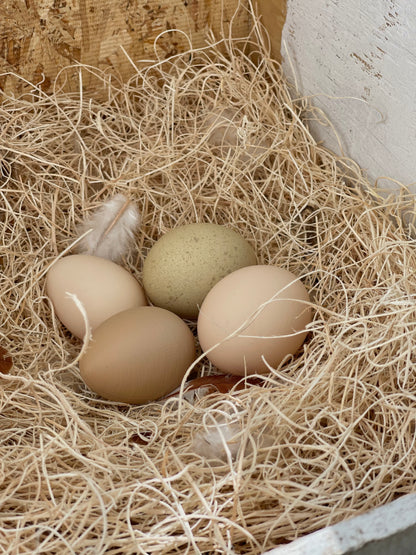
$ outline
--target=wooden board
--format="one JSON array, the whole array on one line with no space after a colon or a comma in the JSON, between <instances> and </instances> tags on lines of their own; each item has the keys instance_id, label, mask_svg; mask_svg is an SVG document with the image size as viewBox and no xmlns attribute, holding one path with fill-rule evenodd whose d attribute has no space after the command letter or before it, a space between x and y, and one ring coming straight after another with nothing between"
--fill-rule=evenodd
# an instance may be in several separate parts
<instances>
[{"instance_id":1,"label":"wooden board","mask_svg":"<svg viewBox=\"0 0 416 555\"><path fill-rule=\"evenodd\" d=\"M408 494L387 504L329 527L323 528L315 532L302 537L288 544L275 548L262 555L399 555L411 555L415 553L416 528L416 494Z\"/></svg>"},{"instance_id":2,"label":"wooden board","mask_svg":"<svg viewBox=\"0 0 416 555\"><path fill-rule=\"evenodd\" d=\"M315 137L337 153L343 153L355 160L366 172L371 183L377 183L389 192L400 191L400 186L395 180L409 187L411 193L416 193L416 96L415 91L416 69L416 4L407 0L384 0L340 2L336 0L289 0L283 35L288 50L283 53L283 65L286 75L291 79L295 78L301 94L313 96L313 103L329 117L333 127L311 122L311 131Z\"/></svg>"},{"instance_id":3,"label":"wooden board","mask_svg":"<svg viewBox=\"0 0 416 555\"><path fill-rule=\"evenodd\" d=\"M285 23L287 10L287 0L257 0L257 14L261 16L261 21L268 35L270 41L271 51L273 58L280 61L281 59L281 45L282 31Z\"/></svg>"},{"instance_id":4,"label":"wooden board","mask_svg":"<svg viewBox=\"0 0 416 555\"><path fill-rule=\"evenodd\" d=\"M0 74L0 90L17 93L24 91L24 84L3 73L13 71L33 83L42 83L43 90L50 91L53 81L61 68L77 61L97 67L109 69L125 80L134 69L128 58L136 62L142 58L155 59L154 39L163 32L157 43L157 55L164 58L189 48L191 42L197 48L205 44L206 29L211 28L219 37L222 27L226 29L233 17L233 32L235 36L244 36L249 30L249 13L241 7L237 12L239 0L0 0ZM70 90L78 85L75 80L66 82L65 89ZM93 81L84 83L86 89L94 86ZM183 32L165 32L172 29L177 29Z\"/></svg>"}]
</instances>

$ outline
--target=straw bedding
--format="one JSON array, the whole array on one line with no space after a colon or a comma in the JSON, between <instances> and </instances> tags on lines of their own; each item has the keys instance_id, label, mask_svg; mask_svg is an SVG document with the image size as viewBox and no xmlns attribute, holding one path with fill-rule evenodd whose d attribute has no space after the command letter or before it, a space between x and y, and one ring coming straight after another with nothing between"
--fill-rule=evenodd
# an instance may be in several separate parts
<instances>
[{"instance_id":1,"label":"straw bedding","mask_svg":"<svg viewBox=\"0 0 416 555\"><path fill-rule=\"evenodd\" d=\"M353 162L335 157L314 141L307 129L307 120L320 116L304 98L294 98L262 41L256 20L246 41L214 40L204 49L141 65L127 84L95 68L68 67L59 77L54 95L47 96L35 85L25 98L4 98L0 110L1 199L0 212L1 247L0 344L14 360L9 372L5 360L0 381L0 550L9 553L258 553L391 500L414 489L416 462L415 438L416 250L400 221L401 200L367 193L367 182ZM255 247L260 262L283 266L302 278L316 306L310 332L300 354L244 389L200 396L191 402L181 395L142 406L122 405L97 398L79 379L77 361L82 346L54 317L44 290L44 275L53 259L74 247L77 226L90 212L119 192L138 204L143 219L133 247L121 263L139 279L146 252L162 233L185 222L216 222L238 230ZM197 447L206 435L226 423L233 439L222 446L217 461ZM227 107L235 117L235 131L226 147L212 134L213 116ZM81 90L86 72L93 73L101 88L94 98ZM68 95L58 89L63 79L79 79L80 93ZM204 358L188 373L190 377L215 373Z\"/></svg>"}]
</instances>

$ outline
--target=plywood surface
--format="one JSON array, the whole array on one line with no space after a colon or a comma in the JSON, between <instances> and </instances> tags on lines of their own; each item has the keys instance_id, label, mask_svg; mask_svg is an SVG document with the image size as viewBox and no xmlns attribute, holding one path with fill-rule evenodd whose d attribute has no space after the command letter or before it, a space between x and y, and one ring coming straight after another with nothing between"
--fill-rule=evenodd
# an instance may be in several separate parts
<instances>
[{"instance_id":1,"label":"plywood surface","mask_svg":"<svg viewBox=\"0 0 416 555\"><path fill-rule=\"evenodd\" d=\"M159 34L171 29L178 29L186 33L195 48L203 45L207 28L211 28L218 35L234 16L233 30L237 37L247 33L249 23L248 12L243 9L237 10L238 0L123 0L0 0L0 73L0 87L4 90L19 92L22 86L3 72L15 72L36 83L42 82L42 88L48 92L59 69L77 60L83 63L109 69L125 78L131 74L133 68L123 50L135 61L144 58L155 58L154 40ZM163 33L157 43L157 55L163 58L189 48L189 39L181 32ZM71 81L66 86L71 89Z\"/></svg>"}]
</instances>

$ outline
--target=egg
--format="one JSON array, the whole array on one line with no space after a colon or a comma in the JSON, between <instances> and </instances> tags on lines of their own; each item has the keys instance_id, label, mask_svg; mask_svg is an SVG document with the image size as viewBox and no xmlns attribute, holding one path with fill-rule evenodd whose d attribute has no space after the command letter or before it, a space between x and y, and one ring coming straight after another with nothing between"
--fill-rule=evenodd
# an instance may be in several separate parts
<instances>
[{"instance_id":1,"label":"egg","mask_svg":"<svg viewBox=\"0 0 416 555\"><path fill-rule=\"evenodd\" d=\"M236 155L239 161L244 163L265 154L270 150L271 142L269 138L265 136L263 127L260 122L249 121L251 120L235 108L228 107L226 108L219 108L207 113L203 126L203 131L208 131L207 142L219 152L217 153L223 157Z\"/></svg>"},{"instance_id":2,"label":"egg","mask_svg":"<svg viewBox=\"0 0 416 555\"><path fill-rule=\"evenodd\" d=\"M303 283L293 274L285 269L270 265L256 265L236 270L225 277L215 285L207 295L201 307L197 324L198 337L201 347L210 361L221 371L240 376L267 372L270 368L276 368L286 356L295 354L305 340L307 333L305 326L311 321L312 315L309 295Z\"/></svg>"},{"instance_id":3,"label":"egg","mask_svg":"<svg viewBox=\"0 0 416 555\"><path fill-rule=\"evenodd\" d=\"M46 277L46 292L53 304L56 315L70 332L81 339L85 333L85 326L84 319L78 307L68 293L75 295L84 306L90 327L94 329L108 318L121 311L134 307L148 304L144 290L140 283L123 267L109 260L99 257L87 255L69 255L58 260L49 270Z\"/></svg>"},{"instance_id":4,"label":"egg","mask_svg":"<svg viewBox=\"0 0 416 555\"><path fill-rule=\"evenodd\" d=\"M136 404L140 404L160 398L179 386L187 370L196 357L194 336L185 322L172 312L158 307L147 306L134 308L119 313L108 319L95 330L85 353L81 358L79 364L81 377L92 391L108 400Z\"/></svg>"},{"instance_id":5,"label":"egg","mask_svg":"<svg viewBox=\"0 0 416 555\"><path fill-rule=\"evenodd\" d=\"M220 225L209 223L197 223L180 226L163 235L151 248L144 262L143 269L143 286L152 304L172 311L184 318L191 319L197 319L199 308L207 293L221 278L239 268L257 263L255 251L249 243L236 231Z\"/></svg>"}]
</instances>

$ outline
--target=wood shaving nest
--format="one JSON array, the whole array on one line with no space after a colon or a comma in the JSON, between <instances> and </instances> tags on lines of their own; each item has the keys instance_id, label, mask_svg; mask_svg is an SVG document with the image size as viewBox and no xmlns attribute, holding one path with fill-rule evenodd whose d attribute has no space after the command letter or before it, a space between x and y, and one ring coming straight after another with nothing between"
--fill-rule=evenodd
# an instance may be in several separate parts
<instances>
[{"instance_id":1,"label":"wood shaving nest","mask_svg":"<svg viewBox=\"0 0 416 555\"><path fill-rule=\"evenodd\" d=\"M0 207L1 256L0 343L13 359L13 370L1 376L0 453L0 549L10 554L35 553L245 553L256 554L414 491L416 472L416 354L416 250L399 218L407 199L368 193L369 184L354 162L333 156L310 136L305 121L322 117L305 98L295 97L263 42L257 21L243 42L227 38L170 59L141 65L126 84L93 67L73 66L62 71L52 96L33 84L31 93L18 98L4 97L0 109L1 202ZM194 403L178 397L137 407L104 401L89 391L80 379L76 360L82 346L58 322L45 295L45 272L58 255L71 251L80 221L114 194L124 194L138 204L143 220L133 248L121 263L140 280L143 260L154 241L172 227L190 222L215 222L238 230L257 250L260 263L281 265L302 278L316 305L311 331L299 355L262 377L260 383L234 393L204 395ZM226 435L224 458L212 462L193 448L199 434L210 431L215 420L220 427L230 417L239 449ZM235 144L220 145L206 124L224 112L242 123ZM88 72L101 82L100 95L88 96L81 86ZM59 79L79 79L79 94L60 93ZM201 377L215 371L203 360L196 370Z\"/></svg>"}]
</instances>

